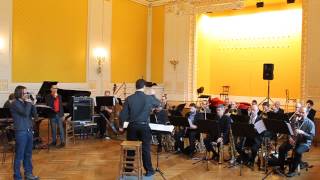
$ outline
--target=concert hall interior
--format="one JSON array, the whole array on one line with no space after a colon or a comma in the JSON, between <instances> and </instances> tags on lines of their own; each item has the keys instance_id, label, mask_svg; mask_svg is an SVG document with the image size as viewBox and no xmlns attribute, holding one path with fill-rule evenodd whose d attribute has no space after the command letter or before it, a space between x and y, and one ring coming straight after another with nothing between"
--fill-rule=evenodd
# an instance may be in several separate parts
<instances>
[{"instance_id":1,"label":"concert hall interior","mask_svg":"<svg viewBox=\"0 0 320 180\"><path fill-rule=\"evenodd\" d=\"M0 180L69 179L89 180L138 179L200 180L219 179L320 179L320 83L319 79L320 59L320 0L0 0Z\"/></svg>"}]
</instances>

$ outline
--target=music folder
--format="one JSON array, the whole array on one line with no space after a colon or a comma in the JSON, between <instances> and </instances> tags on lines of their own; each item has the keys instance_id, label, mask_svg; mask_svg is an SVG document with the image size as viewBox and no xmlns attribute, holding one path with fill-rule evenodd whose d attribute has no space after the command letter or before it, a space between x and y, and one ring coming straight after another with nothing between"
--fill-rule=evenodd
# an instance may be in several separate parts
<instances>
[{"instance_id":1,"label":"music folder","mask_svg":"<svg viewBox=\"0 0 320 180\"><path fill-rule=\"evenodd\" d=\"M159 124L149 123L149 126L151 130L155 131L170 132L170 133L173 132L174 128L174 126L172 125L167 125ZM123 128L126 129L128 127L129 123L130 122L124 122Z\"/></svg>"}]
</instances>

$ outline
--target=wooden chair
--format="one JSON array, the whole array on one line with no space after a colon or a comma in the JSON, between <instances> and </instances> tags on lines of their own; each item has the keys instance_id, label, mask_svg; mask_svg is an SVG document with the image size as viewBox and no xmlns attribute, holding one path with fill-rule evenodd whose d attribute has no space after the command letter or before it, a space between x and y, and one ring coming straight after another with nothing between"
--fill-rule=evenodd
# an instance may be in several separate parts
<instances>
[{"instance_id":1,"label":"wooden chair","mask_svg":"<svg viewBox=\"0 0 320 180\"><path fill-rule=\"evenodd\" d=\"M1 137L1 143L3 147L2 150L2 164L4 164L6 160L7 153L11 150L12 154L12 166L13 166L15 151L15 141L13 140L14 141L9 141L7 135L7 131L8 131L10 127L6 127L1 129L1 134L0 139Z\"/></svg>"},{"instance_id":2,"label":"wooden chair","mask_svg":"<svg viewBox=\"0 0 320 180\"><path fill-rule=\"evenodd\" d=\"M71 140L73 140L73 144L75 144L75 137L74 126L71 120L67 119L65 121L65 139L66 145L69 144L70 139Z\"/></svg>"},{"instance_id":3,"label":"wooden chair","mask_svg":"<svg viewBox=\"0 0 320 180\"><path fill-rule=\"evenodd\" d=\"M139 180L142 180L143 175L142 174L142 142L140 141L124 141L119 145L121 146L120 157L120 163L119 168L120 166L119 173L119 179L123 179L126 176L137 176ZM128 151L133 151L133 157L132 155L128 155Z\"/></svg>"},{"instance_id":4,"label":"wooden chair","mask_svg":"<svg viewBox=\"0 0 320 180\"><path fill-rule=\"evenodd\" d=\"M297 99L290 98L289 94L289 90L287 89L285 89L286 100L285 107L286 112L290 111L289 110L290 103L293 103L291 105L297 102Z\"/></svg>"},{"instance_id":5,"label":"wooden chair","mask_svg":"<svg viewBox=\"0 0 320 180\"><path fill-rule=\"evenodd\" d=\"M224 99L224 101L227 97L228 98L230 87L231 86L224 85L226 86L222 86L222 92L220 94L220 99Z\"/></svg>"}]
</instances>

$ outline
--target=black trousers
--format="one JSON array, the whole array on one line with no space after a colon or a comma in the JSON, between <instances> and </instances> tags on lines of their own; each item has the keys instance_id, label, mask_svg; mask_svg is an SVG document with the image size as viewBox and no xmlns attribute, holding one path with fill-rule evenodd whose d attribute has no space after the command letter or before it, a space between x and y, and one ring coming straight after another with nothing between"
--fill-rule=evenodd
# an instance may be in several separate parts
<instances>
[{"instance_id":1,"label":"black trousers","mask_svg":"<svg viewBox=\"0 0 320 180\"><path fill-rule=\"evenodd\" d=\"M152 166L151 155L151 145L152 135L151 130L148 124L139 124L131 123L128 125L127 132L127 140L138 141L136 140L142 141L142 157L144 169L148 172L153 172L154 170ZM128 154L129 156L133 156L134 154L134 152L133 151L129 151Z\"/></svg>"},{"instance_id":2,"label":"black trousers","mask_svg":"<svg viewBox=\"0 0 320 180\"><path fill-rule=\"evenodd\" d=\"M246 138L246 139L242 137L240 140L240 142L236 145L236 149L239 154L240 154L240 158L245 162L250 161L248 162L254 163L257 153L261 145L262 141L263 140L259 137L251 138ZM243 149L243 147L249 147L251 150L251 157L248 156Z\"/></svg>"},{"instance_id":3,"label":"black trousers","mask_svg":"<svg viewBox=\"0 0 320 180\"><path fill-rule=\"evenodd\" d=\"M106 132L106 124L107 124L105 119L101 117L100 117L96 119L97 125L97 126L99 133L100 137L104 137L102 136L107 135Z\"/></svg>"},{"instance_id":4,"label":"black trousers","mask_svg":"<svg viewBox=\"0 0 320 180\"><path fill-rule=\"evenodd\" d=\"M198 130L193 130L189 129L188 132L189 142L190 146L189 144L189 150L186 151L186 153L192 155L195 151L196 150L195 143L198 138L199 141L200 137L200 133L198 132L196 131Z\"/></svg>"},{"instance_id":5,"label":"black trousers","mask_svg":"<svg viewBox=\"0 0 320 180\"><path fill-rule=\"evenodd\" d=\"M302 155L305 152L309 150L309 146L305 144L297 144L294 150L294 154L292 163L290 168L290 172L294 172L298 166L301 161ZM284 170L285 160L286 157L289 150L290 150L294 147L287 141L286 140L279 148L279 157L280 167L283 171Z\"/></svg>"},{"instance_id":6,"label":"black trousers","mask_svg":"<svg viewBox=\"0 0 320 180\"><path fill-rule=\"evenodd\" d=\"M209 135L208 137L204 139L204 144L206 148L206 149L208 152L212 152L214 154L211 156L215 157L213 156L217 156L219 155L219 151L215 151L212 144L213 142L217 141L218 138L217 137L213 137ZM218 143L217 145L218 149L220 147L220 143Z\"/></svg>"},{"instance_id":7,"label":"black trousers","mask_svg":"<svg viewBox=\"0 0 320 180\"><path fill-rule=\"evenodd\" d=\"M184 149L184 141L185 129L178 129L175 133L174 137L175 141L175 150L178 151L178 150L182 152Z\"/></svg>"}]
</instances>

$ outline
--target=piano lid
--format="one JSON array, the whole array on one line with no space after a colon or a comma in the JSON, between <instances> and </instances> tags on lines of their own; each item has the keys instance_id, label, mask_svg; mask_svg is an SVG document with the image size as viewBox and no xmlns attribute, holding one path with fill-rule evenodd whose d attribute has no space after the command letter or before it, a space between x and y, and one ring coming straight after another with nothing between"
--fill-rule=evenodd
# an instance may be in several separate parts
<instances>
[{"instance_id":1,"label":"piano lid","mask_svg":"<svg viewBox=\"0 0 320 180\"><path fill-rule=\"evenodd\" d=\"M58 94L61 95L62 99L63 106L66 113L69 112L69 111L72 106L72 97L75 96L77 97L82 96L88 96L92 95L90 91L76 90L58 89ZM52 85L57 85L58 83L59 82L51 81L44 81L37 95L37 104L45 104L45 97L51 93L51 90L50 89Z\"/></svg>"},{"instance_id":2,"label":"piano lid","mask_svg":"<svg viewBox=\"0 0 320 180\"><path fill-rule=\"evenodd\" d=\"M45 97L52 92L51 91L50 89L52 85L56 85L59 83L55 81L44 81L42 84L36 97L37 101L37 104L44 104L45 102Z\"/></svg>"}]
</instances>

